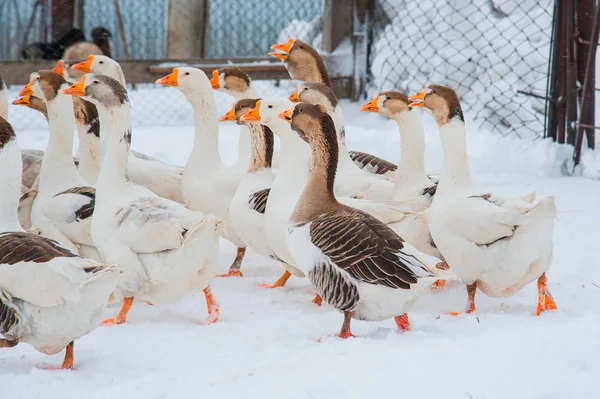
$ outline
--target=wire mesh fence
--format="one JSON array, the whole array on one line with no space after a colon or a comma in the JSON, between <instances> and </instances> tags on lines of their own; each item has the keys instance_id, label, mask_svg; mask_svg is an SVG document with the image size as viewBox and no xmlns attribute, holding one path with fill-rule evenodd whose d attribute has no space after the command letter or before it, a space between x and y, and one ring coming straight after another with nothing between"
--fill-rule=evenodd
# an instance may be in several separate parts
<instances>
[{"instance_id":1,"label":"wire mesh fence","mask_svg":"<svg viewBox=\"0 0 600 399\"><path fill-rule=\"evenodd\" d=\"M468 117L477 120L483 127L505 135L514 134L523 137L543 137L545 104L551 35L553 0L378 0L372 20L367 95L384 90L398 90L413 94L426 83L441 83L456 89ZM92 28L103 27L110 33L109 42L112 57L118 60L155 60L157 65L165 63L176 65L178 60L195 60L205 63L215 59L236 62L252 57L267 57L270 45L294 37L321 49L324 0L280 0L276 2L261 0L118 0L74 0L78 7L73 25L90 41ZM61 38L51 37L52 0L0 0L0 60L23 60L23 47L34 42L53 42ZM193 123L189 106L178 90L145 83L130 86L134 126L180 125ZM11 120L18 129L45 129L44 118L31 117L33 111L11 106ZM255 81L258 94L265 97L289 95L293 82ZM218 107L224 112L231 105L232 97L216 92ZM11 100L19 93L16 86L9 91Z\"/></svg>"},{"instance_id":2,"label":"wire mesh fence","mask_svg":"<svg viewBox=\"0 0 600 399\"><path fill-rule=\"evenodd\" d=\"M381 0L375 15L374 38L372 45L370 72L370 91L399 90L412 93L421 89L425 83L441 83L455 89L467 114L476 118L483 127L505 135L515 134L521 137L543 137L544 131L545 98L547 85L553 8L553 0L476 0L472 1L454 0Z\"/></svg>"}]
</instances>

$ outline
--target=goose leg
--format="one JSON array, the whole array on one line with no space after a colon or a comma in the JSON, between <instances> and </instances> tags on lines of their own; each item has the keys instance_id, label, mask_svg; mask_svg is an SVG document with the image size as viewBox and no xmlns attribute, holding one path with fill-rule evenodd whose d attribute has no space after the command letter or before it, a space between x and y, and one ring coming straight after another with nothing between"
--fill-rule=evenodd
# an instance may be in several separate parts
<instances>
[{"instance_id":1,"label":"goose leg","mask_svg":"<svg viewBox=\"0 0 600 399\"><path fill-rule=\"evenodd\" d=\"M351 311L344 311L344 319L342 327L340 332L337 336L343 339L349 338L354 336L351 332L350 325L353 312Z\"/></svg>"},{"instance_id":2,"label":"goose leg","mask_svg":"<svg viewBox=\"0 0 600 399\"><path fill-rule=\"evenodd\" d=\"M446 286L446 280L438 280L429 287L433 290L437 290ZM440 270L449 270L449 268L448 264L444 261L439 263L435 265L435 267Z\"/></svg>"},{"instance_id":3,"label":"goose leg","mask_svg":"<svg viewBox=\"0 0 600 399\"><path fill-rule=\"evenodd\" d=\"M19 342L19 339L13 340L4 339L0 339L0 348L8 348L16 346Z\"/></svg>"},{"instance_id":4,"label":"goose leg","mask_svg":"<svg viewBox=\"0 0 600 399\"><path fill-rule=\"evenodd\" d=\"M477 281L476 281L472 284L467 284L467 288L468 298L466 313L471 313L475 311L476 310L475 303L475 297L477 286ZM457 316L461 314L461 312L449 312L448 314L452 316Z\"/></svg>"},{"instance_id":5,"label":"goose leg","mask_svg":"<svg viewBox=\"0 0 600 399\"><path fill-rule=\"evenodd\" d=\"M206 299L208 313L209 315L206 321L201 324L208 325L212 324L218 320L220 308L218 304L215 299L210 286L207 286L203 291L205 295Z\"/></svg>"},{"instance_id":6,"label":"goose leg","mask_svg":"<svg viewBox=\"0 0 600 399\"><path fill-rule=\"evenodd\" d=\"M72 370L74 365L74 341L72 341L67 345L66 350L65 357L62 365L62 369L65 369Z\"/></svg>"},{"instance_id":7,"label":"goose leg","mask_svg":"<svg viewBox=\"0 0 600 399\"><path fill-rule=\"evenodd\" d=\"M400 329L401 331L405 332L410 330L410 322L407 313L403 313L405 314L399 316L395 316L394 319L397 325Z\"/></svg>"},{"instance_id":8,"label":"goose leg","mask_svg":"<svg viewBox=\"0 0 600 399\"><path fill-rule=\"evenodd\" d=\"M124 297L122 307L119 313L115 318L111 318L104 320L102 324L106 326L117 324L121 324L126 323L126 317L133 303L134 297Z\"/></svg>"},{"instance_id":9,"label":"goose leg","mask_svg":"<svg viewBox=\"0 0 600 399\"><path fill-rule=\"evenodd\" d=\"M540 315L544 311L557 309L557 306L547 286L547 278L545 272L538 278L538 294L539 294L537 310L536 311L536 315Z\"/></svg>"},{"instance_id":10,"label":"goose leg","mask_svg":"<svg viewBox=\"0 0 600 399\"><path fill-rule=\"evenodd\" d=\"M230 268L228 272L224 274L219 274L215 277L231 277L233 276L238 277L242 277L241 267L242 261L245 255L246 249L245 247L241 248L237 248L237 252L236 257Z\"/></svg>"},{"instance_id":11,"label":"goose leg","mask_svg":"<svg viewBox=\"0 0 600 399\"><path fill-rule=\"evenodd\" d=\"M264 283L260 283L259 286L266 288L271 288L269 289L275 288L282 287L286 284L287 280L291 277L291 273L289 271L285 270L284 274L273 284L271 285Z\"/></svg>"}]
</instances>

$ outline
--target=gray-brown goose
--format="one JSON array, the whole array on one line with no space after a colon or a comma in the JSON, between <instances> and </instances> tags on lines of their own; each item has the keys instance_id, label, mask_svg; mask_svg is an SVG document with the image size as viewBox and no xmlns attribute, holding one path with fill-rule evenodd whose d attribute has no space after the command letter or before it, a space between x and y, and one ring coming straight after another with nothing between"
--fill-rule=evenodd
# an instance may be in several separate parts
<instances>
[{"instance_id":1,"label":"gray-brown goose","mask_svg":"<svg viewBox=\"0 0 600 399\"><path fill-rule=\"evenodd\" d=\"M22 231L17 220L16 213L19 196L21 175L21 155L12 126L0 116L0 224L0 333L5 337L0 340L0 348L12 347L21 342L29 343L42 353L52 355L66 348L66 353L62 369L73 369L73 356L74 340L88 333L98 326L109 295L115 289L121 270L118 266L101 264L91 260L81 258L52 240Z\"/></svg>"},{"instance_id":2,"label":"gray-brown goose","mask_svg":"<svg viewBox=\"0 0 600 399\"><path fill-rule=\"evenodd\" d=\"M381 320L393 317L400 328L405 331L410 325L406 312L407 308L427 286L436 280L436 273L419 259L423 255L407 243L385 224L362 211L343 205L337 201L333 190L337 164L338 147L334 123L323 105L300 103L281 117L290 117L293 130L311 146L312 164L309 179L288 224L287 241L293 256L323 300L344 313L344 323L338 336L345 338L352 336L350 329L350 318L362 320Z\"/></svg>"}]
</instances>

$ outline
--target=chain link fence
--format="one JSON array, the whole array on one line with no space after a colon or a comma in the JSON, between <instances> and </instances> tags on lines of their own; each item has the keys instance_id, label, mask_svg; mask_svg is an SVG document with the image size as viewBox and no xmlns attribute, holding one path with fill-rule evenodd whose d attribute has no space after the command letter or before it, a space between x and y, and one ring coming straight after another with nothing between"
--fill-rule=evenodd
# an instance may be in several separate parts
<instances>
[{"instance_id":1,"label":"chain link fence","mask_svg":"<svg viewBox=\"0 0 600 399\"><path fill-rule=\"evenodd\" d=\"M465 111L485 128L505 135L514 134L520 137L536 138L544 136L545 105L553 13L553 0L380 0L375 15L374 38L371 49L370 92L398 90L413 94L427 83L441 83L456 90Z\"/></svg>"}]
</instances>

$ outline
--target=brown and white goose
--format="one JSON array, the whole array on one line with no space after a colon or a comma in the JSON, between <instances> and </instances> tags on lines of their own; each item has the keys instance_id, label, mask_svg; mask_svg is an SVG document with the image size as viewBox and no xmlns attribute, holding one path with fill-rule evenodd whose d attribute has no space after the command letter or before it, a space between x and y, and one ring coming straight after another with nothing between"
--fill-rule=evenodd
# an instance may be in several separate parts
<instances>
[{"instance_id":1,"label":"brown and white goose","mask_svg":"<svg viewBox=\"0 0 600 399\"><path fill-rule=\"evenodd\" d=\"M344 313L344 323L338 336L342 338L351 337L350 318L375 321L393 317L400 329L407 330L410 324L405 312L423 290L436 279L436 273L420 260L423 255L407 243L385 224L364 212L344 205L337 201L334 191L334 184L337 166L338 146L334 123L324 106L305 103L300 103L282 115L282 118L291 118L292 129L311 146L312 164L309 178L289 222L287 236L288 244L293 256L323 300Z\"/></svg>"},{"instance_id":2,"label":"brown and white goose","mask_svg":"<svg viewBox=\"0 0 600 399\"><path fill-rule=\"evenodd\" d=\"M91 237L91 221L95 200L95 190L80 177L73 161L73 132L74 128L73 103L70 96L63 94L61 89L69 86L63 77L52 71L43 71L31 74L29 84L21 91L20 95L35 94L45 100L48 111L50 134L48 145L42 163L38 193L32 206L31 219L33 227L39 227L45 236L56 240L73 251L95 259L100 259Z\"/></svg>"},{"instance_id":3,"label":"brown and white goose","mask_svg":"<svg viewBox=\"0 0 600 399\"><path fill-rule=\"evenodd\" d=\"M292 79L299 80L305 82L314 82L321 83L333 90L331 79L322 57L315 49L308 44L302 41L291 38L285 43L274 44L271 48L278 51L269 53L269 54L283 61ZM391 176L397 167L389 162L374 155L362 152L357 152L351 151L349 154L353 161L361 168L370 173L389 175Z\"/></svg>"},{"instance_id":4,"label":"brown and white goose","mask_svg":"<svg viewBox=\"0 0 600 399\"><path fill-rule=\"evenodd\" d=\"M467 312L475 312L475 293L478 288L490 297L510 297L536 279L538 284L538 300L537 315L547 310L556 309L556 305L547 286L546 273L552 261L554 220L557 212L554 197L547 197L535 204L530 203L531 195L523 198L506 197L475 189L470 176L467 153L465 121L459 99L455 91L447 87L439 85L430 85L409 99L412 107L421 107L435 118L438 125L444 158L443 170L436 194L428 211L428 217L430 232L439 250L458 276L467 286L468 299Z\"/></svg>"},{"instance_id":5,"label":"brown and white goose","mask_svg":"<svg viewBox=\"0 0 600 399\"><path fill-rule=\"evenodd\" d=\"M52 355L66 348L62 369L72 369L74 365L74 340L90 332L98 326L109 295L116 287L121 271L119 266L101 264L92 260L80 258L60 245L55 241L23 231L17 221L16 212L21 176L21 155L12 126L0 116L0 218L0 333L5 337L0 340L0 348L13 347L21 342L29 343L40 352Z\"/></svg>"}]
</instances>

